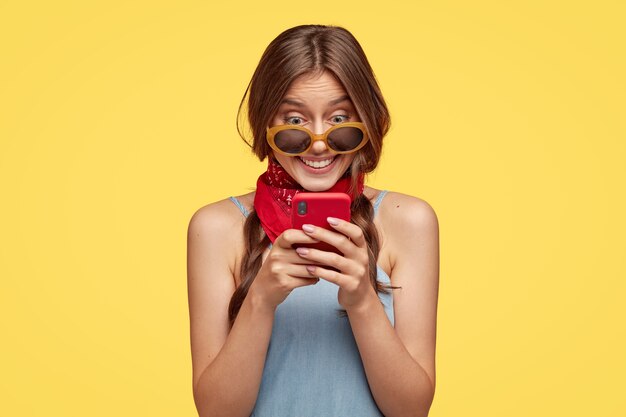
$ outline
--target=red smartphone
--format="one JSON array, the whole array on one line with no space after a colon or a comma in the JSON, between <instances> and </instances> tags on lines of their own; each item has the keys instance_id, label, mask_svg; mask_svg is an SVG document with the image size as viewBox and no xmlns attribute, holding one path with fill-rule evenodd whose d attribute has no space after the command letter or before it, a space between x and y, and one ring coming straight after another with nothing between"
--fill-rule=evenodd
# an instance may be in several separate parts
<instances>
[{"instance_id":1,"label":"red smartphone","mask_svg":"<svg viewBox=\"0 0 626 417\"><path fill-rule=\"evenodd\" d=\"M349 222L351 217L350 207L351 203L350 197L346 193L336 192L300 192L295 195L292 201L292 228L297 229L301 229L303 224L310 224L330 230L335 230L327 223L327 217L335 217ZM294 246L309 247L337 253L343 255L337 248L325 242L319 242L310 244L299 244Z\"/></svg>"}]
</instances>

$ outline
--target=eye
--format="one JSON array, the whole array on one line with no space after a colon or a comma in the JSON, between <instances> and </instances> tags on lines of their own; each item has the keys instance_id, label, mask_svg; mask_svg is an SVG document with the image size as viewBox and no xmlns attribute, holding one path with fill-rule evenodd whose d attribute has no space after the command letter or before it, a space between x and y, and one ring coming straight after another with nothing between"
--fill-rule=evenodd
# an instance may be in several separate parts
<instances>
[{"instance_id":1,"label":"eye","mask_svg":"<svg viewBox=\"0 0 626 417\"><path fill-rule=\"evenodd\" d=\"M346 115L336 115L332 117L332 120L337 123L341 123L346 121L350 119L350 116ZM342 119L343 118L345 119Z\"/></svg>"},{"instance_id":2,"label":"eye","mask_svg":"<svg viewBox=\"0 0 626 417\"><path fill-rule=\"evenodd\" d=\"M290 117L287 117L283 118L283 122L286 124L294 124L298 125L302 124L302 118L298 116L294 116ZM300 121L295 123L290 123L291 120L295 120L293 119L298 120Z\"/></svg>"}]
</instances>

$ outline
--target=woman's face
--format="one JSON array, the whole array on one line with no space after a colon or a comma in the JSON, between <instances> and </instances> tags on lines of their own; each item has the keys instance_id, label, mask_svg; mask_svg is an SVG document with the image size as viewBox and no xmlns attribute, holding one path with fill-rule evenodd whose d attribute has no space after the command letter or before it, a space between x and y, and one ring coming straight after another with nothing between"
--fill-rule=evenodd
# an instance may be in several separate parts
<instances>
[{"instance_id":1,"label":"woman's face","mask_svg":"<svg viewBox=\"0 0 626 417\"><path fill-rule=\"evenodd\" d=\"M326 71L319 75L305 74L294 80L285 95L278 111L272 120L270 127L277 125L292 124L306 127L315 134L321 134L333 126L348 121L355 122L359 121L356 110L343 87L332 73ZM272 154L280 164L304 189L315 192L329 190L347 170L354 158L355 154L332 154L323 141L315 141L310 149L304 154L300 156L288 156L271 151L270 158Z\"/></svg>"}]
</instances>

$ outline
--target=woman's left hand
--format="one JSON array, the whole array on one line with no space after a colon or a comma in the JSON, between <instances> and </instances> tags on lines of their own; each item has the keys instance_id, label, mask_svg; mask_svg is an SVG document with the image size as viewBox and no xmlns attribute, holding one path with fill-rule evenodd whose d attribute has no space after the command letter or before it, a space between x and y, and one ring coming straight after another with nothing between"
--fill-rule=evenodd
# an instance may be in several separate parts
<instances>
[{"instance_id":1,"label":"woman's left hand","mask_svg":"<svg viewBox=\"0 0 626 417\"><path fill-rule=\"evenodd\" d=\"M363 232L359 226L343 220L329 217L328 222L337 232L311 225L303 225L302 230L308 235L320 241L326 242L339 250L343 255L312 248L297 248L296 251L302 258L318 262L337 269L337 271L314 265L306 266L310 274L336 284L340 287L338 294L338 302L347 310L356 308L367 303L371 296L376 294L375 290L370 281L369 272L369 260L367 246Z\"/></svg>"}]
</instances>

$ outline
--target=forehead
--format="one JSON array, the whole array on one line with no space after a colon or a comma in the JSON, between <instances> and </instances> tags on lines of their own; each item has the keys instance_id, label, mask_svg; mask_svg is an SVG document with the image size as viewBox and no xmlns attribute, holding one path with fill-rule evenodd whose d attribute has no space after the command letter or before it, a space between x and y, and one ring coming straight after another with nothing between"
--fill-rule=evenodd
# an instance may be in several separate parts
<instances>
[{"instance_id":1,"label":"forehead","mask_svg":"<svg viewBox=\"0 0 626 417\"><path fill-rule=\"evenodd\" d=\"M329 103L330 100L336 101L345 101L349 98L341 82L330 72L325 71L320 74L304 74L294 80L290 85L281 103L296 104L296 102L315 102L319 101L324 103L333 104L337 103Z\"/></svg>"}]
</instances>

